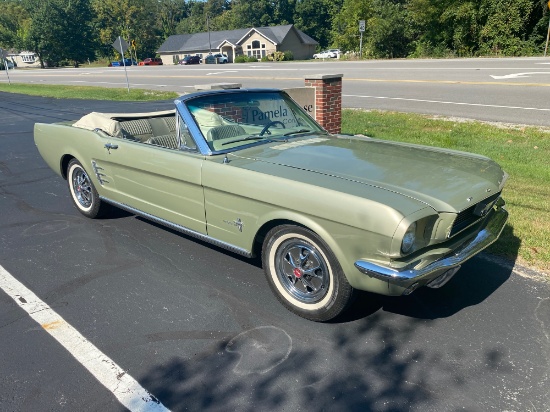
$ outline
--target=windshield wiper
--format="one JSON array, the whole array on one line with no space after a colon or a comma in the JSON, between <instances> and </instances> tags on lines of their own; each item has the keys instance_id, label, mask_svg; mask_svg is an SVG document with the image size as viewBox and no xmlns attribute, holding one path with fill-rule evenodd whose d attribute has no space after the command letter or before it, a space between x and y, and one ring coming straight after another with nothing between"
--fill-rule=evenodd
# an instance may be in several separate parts
<instances>
[{"instance_id":1,"label":"windshield wiper","mask_svg":"<svg viewBox=\"0 0 550 412\"><path fill-rule=\"evenodd\" d=\"M260 140L273 141L270 139L268 139L263 136L247 136L249 137L234 140L222 143L222 146L229 144L246 141L253 140Z\"/></svg>"},{"instance_id":2,"label":"windshield wiper","mask_svg":"<svg viewBox=\"0 0 550 412\"><path fill-rule=\"evenodd\" d=\"M300 129L300 130L289 132L284 134L284 136L289 136L295 134L310 132L312 131L308 129Z\"/></svg>"}]
</instances>

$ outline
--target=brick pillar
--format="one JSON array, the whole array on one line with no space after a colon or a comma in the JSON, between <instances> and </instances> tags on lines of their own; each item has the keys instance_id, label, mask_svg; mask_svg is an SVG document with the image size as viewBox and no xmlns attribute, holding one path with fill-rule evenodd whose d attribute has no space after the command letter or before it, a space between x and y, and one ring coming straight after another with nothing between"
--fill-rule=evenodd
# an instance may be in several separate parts
<instances>
[{"instance_id":1,"label":"brick pillar","mask_svg":"<svg viewBox=\"0 0 550 412\"><path fill-rule=\"evenodd\" d=\"M319 124L331 133L336 134L341 132L341 124L342 118L341 114L342 106L342 82L343 74L323 75L309 75L305 77L305 87L315 87L315 118Z\"/></svg>"}]
</instances>

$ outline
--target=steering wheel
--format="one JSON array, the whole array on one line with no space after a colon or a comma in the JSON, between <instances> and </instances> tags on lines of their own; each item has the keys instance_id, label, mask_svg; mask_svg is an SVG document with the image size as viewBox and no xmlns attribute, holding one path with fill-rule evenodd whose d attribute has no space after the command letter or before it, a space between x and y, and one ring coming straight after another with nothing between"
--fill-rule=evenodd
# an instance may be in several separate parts
<instances>
[{"instance_id":1,"label":"steering wheel","mask_svg":"<svg viewBox=\"0 0 550 412\"><path fill-rule=\"evenodd\" d=\"M286 128L284 124L280 121L273 121L264 126L264 127L260 133L259 132L259 136L263 136L267 131L268 134L272 134L267 130L272 126L277 125L277 124L282 126L283 129Z\"/></svg>"}]
</instances>

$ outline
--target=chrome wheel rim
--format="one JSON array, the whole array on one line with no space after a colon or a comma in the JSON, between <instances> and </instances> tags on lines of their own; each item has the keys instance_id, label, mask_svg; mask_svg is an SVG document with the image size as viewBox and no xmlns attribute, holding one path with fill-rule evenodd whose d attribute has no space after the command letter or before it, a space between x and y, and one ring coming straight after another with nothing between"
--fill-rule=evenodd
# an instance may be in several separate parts
<instances>
[{"instance_id":1,"label":"chrome wheel rim","mask_svg":"<svg viewBox=\"0 0 550 412\"><path fill-rule=\"evenodd\" d=\"M72 186L74 195L78 202L83 208L87 208L91 207L93 200L92 190L91 183L88 176L84 170L80 168L76 168L72 175Z\"/></svg>"},{"instance_id":2,"label":"chrome wheel rim","mask_svg":"<svg viewBox=\"0 0 550 412\"><path fill-rule=\"evenodd\" d=\"M283 288L293 297L301 302L309 304L319 302L326 294L329 288L330 277L329 273L329 269L323 257L315 247L298 239L290 239L280 245L275 256L276 261L275 264L277 276Z\"/></svg>"}]
</instances>

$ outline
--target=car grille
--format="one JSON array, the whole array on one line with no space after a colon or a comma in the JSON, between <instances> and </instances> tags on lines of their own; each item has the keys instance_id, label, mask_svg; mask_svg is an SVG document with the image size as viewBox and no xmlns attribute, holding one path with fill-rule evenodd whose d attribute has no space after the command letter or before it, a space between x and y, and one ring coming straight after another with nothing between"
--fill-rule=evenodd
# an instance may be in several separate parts
<instances>
[{"instance_id":1,"label":"car grille","mask_svg":"<svg viewBox=\"0 0 550 412\"><path fill-rule=\"evenodd\" d=\"M454 222L450 233L450 237L451 237L473 224L484 217L476 213L476 208L480 205L487 205L493 203L497 200L501 193L499 192L468 208L459 213L456 218Z\"/></svg>"}]
</instances>

